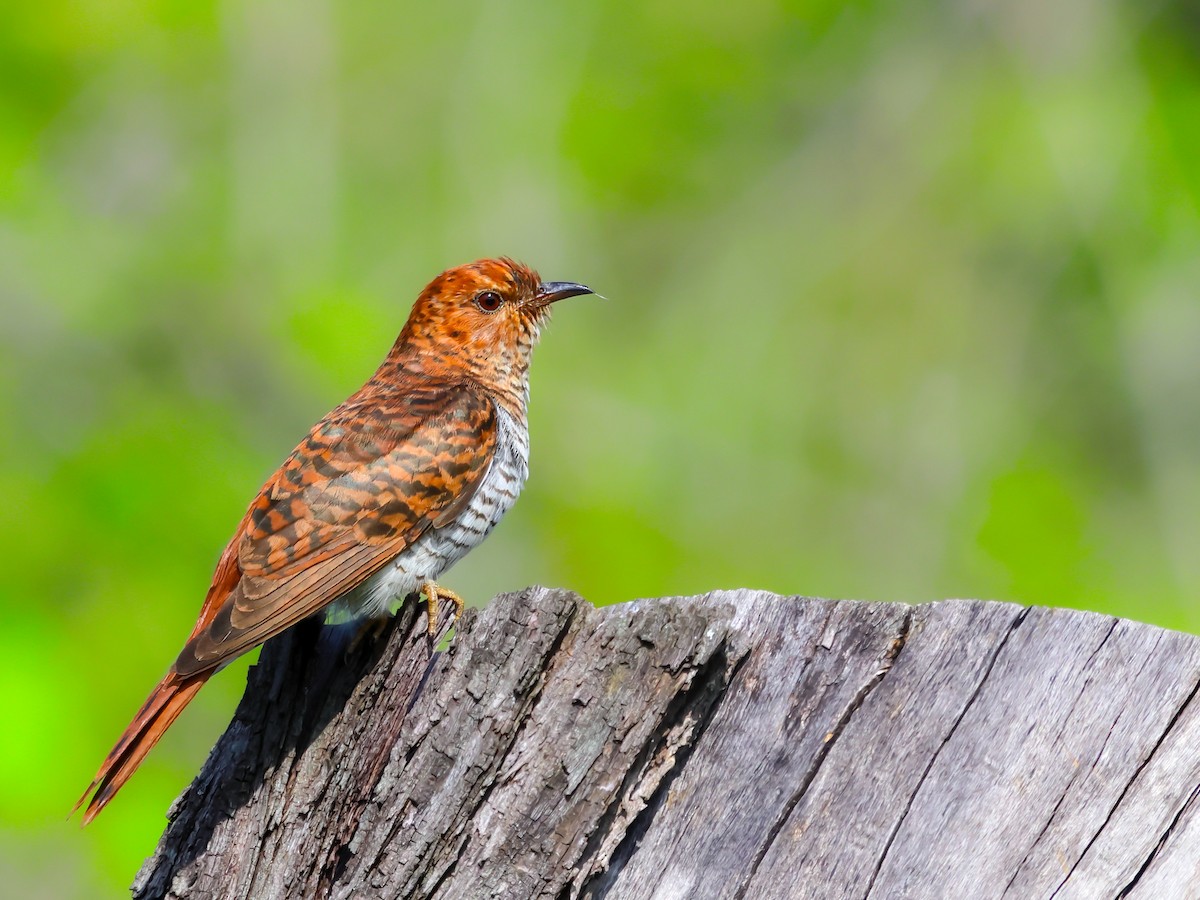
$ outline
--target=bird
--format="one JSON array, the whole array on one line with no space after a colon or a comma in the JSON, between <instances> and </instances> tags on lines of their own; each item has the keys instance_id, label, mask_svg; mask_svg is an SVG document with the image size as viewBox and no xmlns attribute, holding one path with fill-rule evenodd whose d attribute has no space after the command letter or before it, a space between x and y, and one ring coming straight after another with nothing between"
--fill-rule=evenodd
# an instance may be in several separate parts
<instances>
[{"instance_id":1,"label":"bird","mask_svg":"<svg viewBox=\"0 0 1200 900\"><path fill-rule=\"evenodd\" d=\"M336 611L368 624L387 619L395 602L420 591L426 596L429 633L435 633L440 600L452 601L460 615L465 601L436 582L447 569L482 541L514 503L528 476L529 363L554 302L595 292L575 282L545 282L527 265L502 257L477 261L442 272L420 293L403 328L382 364L359 390L317 422L257 494L220 557L197 620L181 652L116 743L72 812L84 805L83 824L87 825L105 808L208 679L229 662L309 616Z\"/></svg>"}]
</instances>

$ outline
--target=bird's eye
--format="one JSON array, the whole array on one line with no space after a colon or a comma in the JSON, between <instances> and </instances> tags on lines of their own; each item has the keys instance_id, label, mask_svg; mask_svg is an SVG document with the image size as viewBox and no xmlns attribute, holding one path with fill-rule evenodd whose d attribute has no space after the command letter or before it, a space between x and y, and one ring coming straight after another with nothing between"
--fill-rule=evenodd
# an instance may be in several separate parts
<instances>
[{"instance_id":1,"label":"bird's eye","mask_svg":"<svg viewBox=\"0 0 1200 900\"><path fill-rule=\"evenodd\" d=\"M492 290L486 290L477 294L474 299L477 307L481 310L488 313L494 312L499 309L503 302L503 298L499 292Z\"/></svg>"}]
</instances>

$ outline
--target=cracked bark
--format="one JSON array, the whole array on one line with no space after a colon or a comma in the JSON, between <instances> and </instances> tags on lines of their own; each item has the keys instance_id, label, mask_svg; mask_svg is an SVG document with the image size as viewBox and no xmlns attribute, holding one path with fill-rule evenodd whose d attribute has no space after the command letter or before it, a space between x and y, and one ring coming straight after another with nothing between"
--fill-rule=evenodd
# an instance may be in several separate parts
<instances>
[{"instance_id":1,"label":"cracked bark","mask_svg":"<svg viewBox=\"0 0 1200 900\"><path fill-rule=\"evenodd\" d=\"M168 829L134 885L135 897L546 898L1008 897L1187 896L1200 846L1200 713L1200 639L1095 614L970 601L911 606L786 598L746 590L594 608L569 592L532 588L466 614L448 651L434 655L418 608L406 605L379 639L347 652L341 633L308 622L265 647L234 720L194 782L170 810Z\"/></svg>"}]
</instances>

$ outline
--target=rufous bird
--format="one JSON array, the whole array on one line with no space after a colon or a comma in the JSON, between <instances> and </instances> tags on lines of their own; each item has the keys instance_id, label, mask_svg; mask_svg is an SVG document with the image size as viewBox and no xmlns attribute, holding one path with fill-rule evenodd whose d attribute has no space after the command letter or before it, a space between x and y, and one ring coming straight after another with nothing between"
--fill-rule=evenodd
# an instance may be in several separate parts
<instances>
[{"instance_id":1,"label":"rufous bird","mask_svg":"<svg viewBox=\"0 0 1200 900\"><path fill-rule=\"evenodd\" d=\"M534 270L508 259L486 259L443 272L421 292L404 327L384 362L362 388L320 420L262 487L221 556L196 623L182 651L115 745L74 809L86 803L84 825L93 820L123 786L159 739L211 676L230 661L304 619L335 605L355 618L367 620L388 617L394 602L419 591L426 595L430 634L435 632L439 599L451 600L461 614L464 601L435 582L450 566L479 544L514 503L528 476L528 375L532 352L555 301L593 292L578 283L542 281Z\"/></svg>"}]
</instances>

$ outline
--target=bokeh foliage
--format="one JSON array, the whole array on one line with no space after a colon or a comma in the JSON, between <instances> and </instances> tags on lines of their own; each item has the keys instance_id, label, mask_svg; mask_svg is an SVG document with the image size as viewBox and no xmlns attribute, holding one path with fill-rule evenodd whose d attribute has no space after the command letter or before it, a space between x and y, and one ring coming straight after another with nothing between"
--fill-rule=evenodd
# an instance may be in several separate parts
<instances>
[{"instance_id":1,"label":"bokeh foliage","mask_svg":"<svg viewBox=\"0 0 1200 900\"><path fill-rule=\"evenodd\" d=\"M571 586L598 603L743 585L811 595L914 601L965 595L1079 607L1200 631L1200 18L1188 3L1087 0L933 3L629 0L571 3L352 4L328 1L9 2L0 40L0 408L9 433L2 446L0 697L3 719L0 876L10 896L103 896L123 888L162 828L164 808L200 765L241 691L239 668L218 677L109 811L86 833L62 822L67 809L189 629L217 554L256 488L314 419L362 382L391 343L417 290L440 269L483 255L513 254L554 278L586 281L610 299L563 303L533 369L533 479L512 516L447 581L475 601L534 582Z\"/></svg>"}]
</instances>

